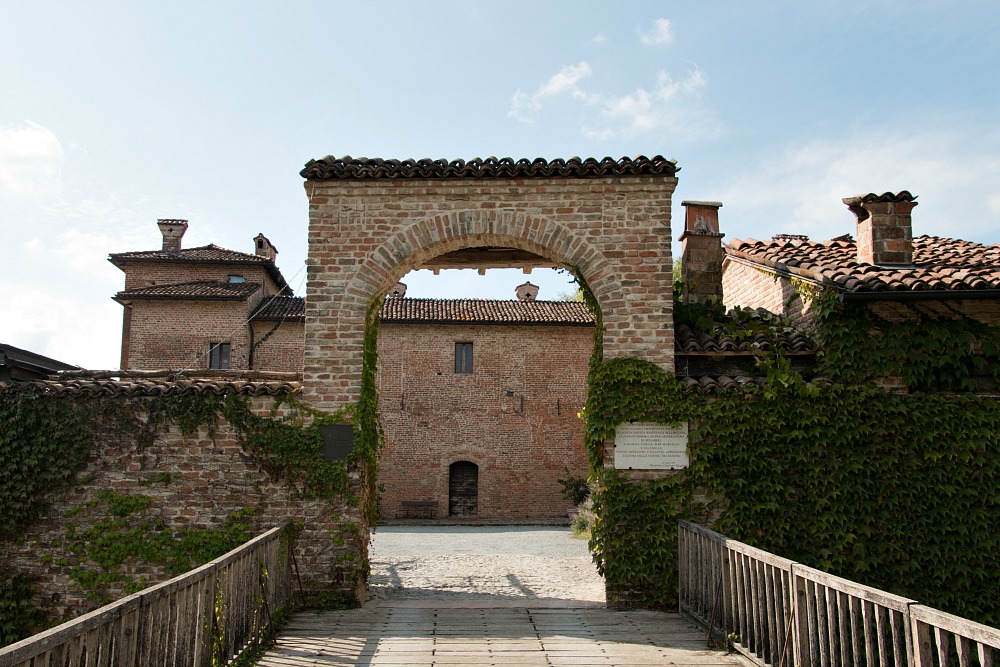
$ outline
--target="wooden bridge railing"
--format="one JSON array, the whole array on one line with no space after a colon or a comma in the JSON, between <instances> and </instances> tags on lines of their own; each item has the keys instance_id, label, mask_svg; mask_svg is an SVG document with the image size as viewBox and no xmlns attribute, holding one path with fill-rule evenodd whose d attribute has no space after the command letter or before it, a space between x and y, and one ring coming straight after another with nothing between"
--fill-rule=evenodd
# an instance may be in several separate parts
<instances>
[{"instance_id":1,"label":"wooden bridge railing","mask_svg":"<svg viewBox=\"0 0 1000 667\"><path fill-rule=\"evenodd\" d=\"M729 642L741 653L759 665L811 667L950 667L991 667L1000 662L1000 630L930 608L910 600L839 578L729 539L709 529L682 521L679 530L679 589L680 609Z\"/></svg>"},{"instance_id":2,"label":"wooden bridge railing","mask_svg":"<svg viewBox=\"0 0 1000 667\"><path fill-rule=\"evenodd\" d=\"M0 649L0 667L210 667L214 664L228 664L261 637L271 621L271 614L288 603L291 592L291 522L268 531L209 563L163 583L153 586L51 629Z\"/></svg>"}]
</instances>

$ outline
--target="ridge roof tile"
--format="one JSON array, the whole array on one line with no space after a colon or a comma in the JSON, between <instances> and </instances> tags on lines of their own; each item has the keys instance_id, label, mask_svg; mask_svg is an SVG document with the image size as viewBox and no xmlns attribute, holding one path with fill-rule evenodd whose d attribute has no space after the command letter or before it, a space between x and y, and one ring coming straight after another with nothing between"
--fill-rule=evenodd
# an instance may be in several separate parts
<instances>
[{"instance_id":1,"label":"ridge roof tile","mask_svg":"<svg viewBox=\"0 0 1000 667\"><path fill-rule=\"evenodd\" d=\"M330 155L308 162L299 174L304 178L319 180L350 179L358 180L390 178L575 178L630 175L658 175L673 176L679 169L674 161L658 155L650 159L645 156L597 159L593 158L546 159L482 158L448 160L442 159L409 159L401 160L344 156L338 158Z\"/></svg>"}]
</instances>

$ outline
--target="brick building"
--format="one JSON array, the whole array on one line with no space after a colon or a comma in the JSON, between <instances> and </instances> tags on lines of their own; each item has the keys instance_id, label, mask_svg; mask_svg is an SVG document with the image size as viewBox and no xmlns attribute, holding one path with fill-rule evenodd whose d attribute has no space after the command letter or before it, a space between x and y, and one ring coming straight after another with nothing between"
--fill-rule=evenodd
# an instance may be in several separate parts
<instances>
[{"instance_id":1,"label":"brick building","mask_svg":"<svg viewBox=\"0 0 1000 667\"><path fill-rule=\"evenodd\" d=\"M538 289L529 282L519 287L515 301L405 299L405 285L398 284L384 301L379 332L380 406L388 444L381 458L381 510L387 519L414 513L403 509L403 501L434 500L436 508L424 503L417 515L437 518L474 516L481 520L563 519L571 507L562 496L556 479L566 472L585 477L587 468L579 410L584 405L587 364L593 346L594 320L584 303L536 301ZM292 295L273 259L277 252L261 234L255 240L263 254L249 255L211 245L186 250L179 246L187 221L160 220L165 244L161 250L119 253L109 259L126 273L126 288L114 297L125 307L122 346L122 369L186 371L191 376L207 371L280 371L302 373L306 300Z\"/></svg>"},{"instance_id":2,"label":"brick building","mask_svg":"<svg viewBox=\"0 0 1000 667\"><path fill-rule=\"evenodd\" d=\"M996 355L996 327L1000 326L1000 244L987 245L950 238L913 235L912 212L918 202L908 190L897 193L871 193L843 199L857 221L855 236L847 234L828 241L814 242L803 235L778 235L767 241L735 239L725 246L722 267L722 293L726 307L761 308L789 319L807 331L815 327L812 295L819 289L832 291L844 309L864 309L876 327L879 322L892 323L929 321L952 323L965 320L983 325L979 341L974 334L967 343L977 355ZM971 369L981 389L996 390L996 381L977 369ZM890 388L907 389L900 377L883 377L878 380Z\"/></svg>"},{"instance_id":3,"label":"brick building","mask_svg":"<svg viewBox=\"0 0 1000 667\"><path fill-rule=\"evenodd\" d=\"M201 369L228 370L267 369L267 363L281 363L282 353L273 361L265 352L265 365L254 364L253 352L262 344L255 325L251 323L255 311L276 296L291 295L291 291L276 264L277 249L261 234L254 238L255 254L247 254L211 245L182 249L182 238L188 226L186 220L162 219L157 223L163 238L162 249L111 254L108 260L125 273L125 288L113 297L124 306L121 360L121 369Z\"/></svg>"},{"instance_id":4,"label":"brick building","mask_svg":"<svg viewBox=\"0 0 1000 667\"><path fill-rule=\"evenodd\" d=\"M888 318L913 318L921 307L943 315L949 312L965 314L993 326L1000 324L1000 244L987 245L950 238L913 235L911 212L918 202L910 192L869 194L843 199L857 218L856 237L848 234L827 241L813 242L803 235L777 235L769 241L735 239L724 247L722 290L726 306L761 307L807 325L812 317L796 287L801 285L833 289L843 302L865 303Z\"/></svg>"},{"instance_id":5,"label":"brick building","mask_svg":"<svg viewBox=\"0 0 1000 667\"><path fill-rule=\"evenodd\" d=\"M401 282L389 291L380 309L378 388L387 444L380 457L380 512L385 519L413 516L504 521L565 518L569 508L557 480L565 474L586 476L587 462L579 413L586 399L586 374L594 343L594 318L584 303L538 300L538 288L526 281L511 300L407 299ZM292 296L273 260L274 255L249 255L212 246L184 250L176 233L171 248L164 233L164 250L113 254L110 260L126 272L126 289L114 297L126 307L122 359L134 370L185 370L191 375L216 369L210 347L229 343L228 368L235 371L302 371L306 306L304 298ZM675 337L677 369L695 392L741 383L755 342L701 333L681 324ZM785 332L777 343L795 359L811 360L816 353L814 341L795 332ZM687 227L693 230L716 205L687 201ZM187 228L185 221L159 221L161 229ZM691 267L698 261L685 243ZM412 501L433 501L410 509ZM715 252L722 256L715 233ZM490 262L502 261L492 252ZM234 275L247 281L231 282Z\"/></svg>"}]
</instances>

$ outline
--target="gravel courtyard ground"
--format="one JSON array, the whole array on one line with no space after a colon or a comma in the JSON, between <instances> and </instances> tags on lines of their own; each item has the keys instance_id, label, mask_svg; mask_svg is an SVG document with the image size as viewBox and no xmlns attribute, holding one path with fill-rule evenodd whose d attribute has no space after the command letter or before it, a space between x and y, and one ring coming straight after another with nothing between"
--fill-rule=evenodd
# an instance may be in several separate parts
<instances>
[{"instance_id":1,"label":"gravel courtyard ground","mask_svg":"<svg viewBox=\"0 0 1000 667\"><path fill-rule=\"evenodd\" d=\"M585 540L577 537L566 527L484 526L383 526L374 534L370 552L371 568L369 601L451 602L471 606L524 606L529 600L532 606L570 606L575 607L604 606L605 599L603 579L596 572Z\"/></svg>"}]
</instances>

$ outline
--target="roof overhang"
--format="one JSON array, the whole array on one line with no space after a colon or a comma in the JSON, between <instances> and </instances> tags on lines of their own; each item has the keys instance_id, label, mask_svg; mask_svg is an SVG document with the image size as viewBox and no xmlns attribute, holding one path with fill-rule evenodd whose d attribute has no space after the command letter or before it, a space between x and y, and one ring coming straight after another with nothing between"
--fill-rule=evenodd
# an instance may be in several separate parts
<instances>
[{"instance_id":1,"label":"roof overhang","mask_svg":"<svg viewBox=\"0 0 1000 667\"><path fill-rule=\"evenodd\" d=\"M894 291L872 292L842 292L837 298L842 302L878 302L895 301L899 302L932 301L975 300L1000 300L1000 290L923 290L921 291Z\"/></svg>"}]
</instances>

